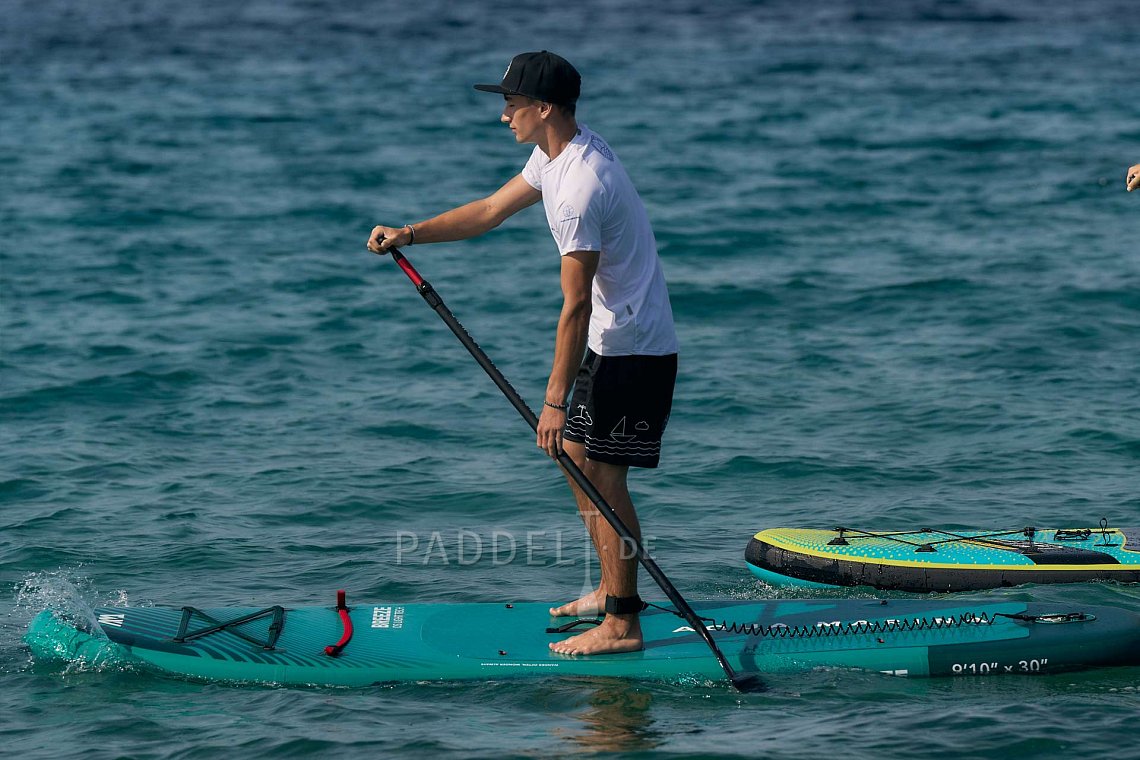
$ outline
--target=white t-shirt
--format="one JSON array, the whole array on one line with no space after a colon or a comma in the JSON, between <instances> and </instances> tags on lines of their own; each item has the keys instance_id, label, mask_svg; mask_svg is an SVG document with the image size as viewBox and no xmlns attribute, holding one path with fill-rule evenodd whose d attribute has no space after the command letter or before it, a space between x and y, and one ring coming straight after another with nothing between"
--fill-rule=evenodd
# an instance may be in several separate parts
<instances>
[{"instance_id":1,"label":"white t-shirt","mask_svg":"<svg viewBox=\"0 0 1140 760\"><path fill-rule=\"evenodd\" d=\"M524 179L542 194L547 220L561 255L576 251L600 251L599 263L592 285L592 310L588 340L589 349L602 356L676 354L678 347L670 303L656 244L646 210L624 168L604 140L581 123L578 134L553 162L536 146L522 173Z\"/></svg>"}]
</instances>

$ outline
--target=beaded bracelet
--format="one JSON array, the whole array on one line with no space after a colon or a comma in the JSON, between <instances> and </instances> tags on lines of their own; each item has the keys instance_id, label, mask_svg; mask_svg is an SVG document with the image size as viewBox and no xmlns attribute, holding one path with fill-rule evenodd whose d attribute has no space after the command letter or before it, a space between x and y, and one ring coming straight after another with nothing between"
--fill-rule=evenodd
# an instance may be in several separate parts
<instances>
[{"instance_id":1,"label":"beaded bracelet","mask_svg":"<svg viewBox=\"0 0 1140 760\"><path fill-rule=\"evenodd\" d=\"M568 410L568 404L555 404L544 400L544 405L564 412Z\"/></svg>"}]
</instances>

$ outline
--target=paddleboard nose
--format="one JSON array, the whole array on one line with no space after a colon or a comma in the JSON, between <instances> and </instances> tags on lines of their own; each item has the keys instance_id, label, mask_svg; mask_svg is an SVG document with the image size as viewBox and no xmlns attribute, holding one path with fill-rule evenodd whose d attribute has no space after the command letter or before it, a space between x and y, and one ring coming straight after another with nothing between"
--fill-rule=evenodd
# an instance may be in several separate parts
<instances>
[{"instance_id":1,"label":"paddleboard nose","mask_svg":"<svg viewBox=\"0 0 1140 760\"><path fill-rule=\"evenodd\" d=\"M130 661L130 657L106 637L61 619L51 609L42 611L32 620L24 637L24 642L29 648L35 660L43 662L62 662L87 668L96 669L123 664Z\"/></svg>"}]
</instances>

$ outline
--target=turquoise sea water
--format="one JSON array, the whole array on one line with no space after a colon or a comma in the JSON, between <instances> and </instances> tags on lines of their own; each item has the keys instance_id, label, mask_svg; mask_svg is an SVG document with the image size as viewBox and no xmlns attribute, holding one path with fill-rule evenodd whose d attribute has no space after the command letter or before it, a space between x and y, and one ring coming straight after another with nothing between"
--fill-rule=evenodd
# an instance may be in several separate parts
<instances>
[{"instance_id":1,"label":"turquoise sea water","mask_svg":"<svg viewBox=\"0 0 1140 760\"><path fill-rule=\"evenodd\" d=\"M559 472L535 448L529 431L391 262L363 251L372 224L414 221L491 191L519 170L528 154L497 121L500 102L469 85L497 79L514 52L549 47L576 62L585 77L580 118L608 138L640 189L655 224L682 341L681 372L661 469L631 480L651 551L682 592L695 598L789 596L751 580L741 556L750 534L766 526L1059 527L1140 522L1140 197L1123 192L1125 168L1140 161L1140 10L1130 1L1054 2L580 2L564 9L505 2L338 3L318 0L92 3L10 0L0 21L0 743L14 756L167 758L440 755L457 757L627 755L987 757L1134 756L1140 668L1029 678L914 681L846 671L771 678L766 694L740 696L722 683L653 684L582 680L388 686L364 690L238 688L182 682L107 664L32 662L20 639L28 621L47 606L79 614L92 604L330 604L338 587L358 601L569 600L595 571ZM559 302L556 253L537 207L477 241L409 249L414 262L532 405L542 401ZM1137 588L1100 584L1001 590L976 596L1140 607Z\"/></svg>"}]
</instances>

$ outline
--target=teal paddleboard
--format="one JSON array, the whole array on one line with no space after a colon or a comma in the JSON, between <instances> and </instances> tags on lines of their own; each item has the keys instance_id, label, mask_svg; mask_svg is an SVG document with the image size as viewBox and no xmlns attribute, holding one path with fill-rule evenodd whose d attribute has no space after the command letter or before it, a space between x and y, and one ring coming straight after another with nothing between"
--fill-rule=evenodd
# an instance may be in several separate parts
<instances>
[{"instance_id":1,"label":"teal paddleboard","mask_svg":"<svg viewBox=\"0 0 1140 760\"><path fill-rule=\"evenodd\" d=\"M110 641L125 660L172 675L223 682L361 687L390 682L592 676L671 680L722 680L723 674L705 642L672 609L652 607L641 615L646 648L636 653L582 657L553 654L547 646L590 625L585 621L569 632L549 632L572 621L548 616L548 605L529 603L400 604L384 602L337 607L255 608L100 607L88 625L68 625L46 610L33 621L25 638L37 658L64 659L99 640ZM853 668L910 676L940 676L1047 673L1078 668L1140 663L1140 615L1120 608L1026 603L913 600L772 600L768 601L706 601L693 604L735 670L745 673L797 672L820 668Z\"/></svg>"},{"instance_id":2,"label":"teal paddleboard","mask_svg":"<svg viewBox=\"0 0 1140 760\"><path fill-rule=\"evenodd\" d=\"M943 592L987 589L1032 583L1045 584L1097 581L1140 582L1140 529L1108 528L1105 520L1099 528L984 530L890 530L770 528L753 535L744 553L751 573L768 583L784 586L869 586L880 589L914 592Z\"/></svg>"}]
</instances>

